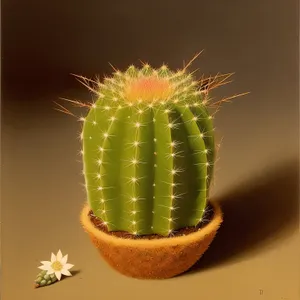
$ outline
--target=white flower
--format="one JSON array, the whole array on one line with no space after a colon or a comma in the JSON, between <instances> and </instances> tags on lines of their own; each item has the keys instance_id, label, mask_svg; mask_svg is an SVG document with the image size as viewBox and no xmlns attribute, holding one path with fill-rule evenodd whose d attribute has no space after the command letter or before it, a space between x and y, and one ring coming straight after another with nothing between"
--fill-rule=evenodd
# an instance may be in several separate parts
<instances>
[{"instance_id":1,"label":"white flower","mask_svg":"<svg viewBox=\"0 0 300 300\"><path fill-rule=\"evenodd\" d=\"M37 268L48 271L47 272L47 276L54 273L58 280L60 280L62 275L68 276L72 276L72 275L69 270L70 269L74 266L74 265L67 263L68 255L67 253L64 258L60 249L57 254L58 255L51 254L51 261L40 261L43 265Z\"/></svg>"}]
</instances>

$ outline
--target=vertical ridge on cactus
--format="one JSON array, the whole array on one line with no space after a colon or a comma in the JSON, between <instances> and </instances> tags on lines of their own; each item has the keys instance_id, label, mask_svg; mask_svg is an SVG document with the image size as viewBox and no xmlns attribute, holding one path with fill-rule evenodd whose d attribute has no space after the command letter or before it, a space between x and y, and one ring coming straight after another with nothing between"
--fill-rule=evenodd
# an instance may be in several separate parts
<instances>
[{"instance_id":1,"label":"vertical ridge on cactus","mask_svg":"<svg viewBox=\"0 0 300 300\"><path fill-rule=\"evenodd\" d=\"M84 172L88 202L91 209L96 216L101 219L109 231L124 231L136 235L159 234L167 237L175 230L189 226L196 226L202 219L209 195L209 190L215 158L215 144L212 119L205 105L207 99L192 76L184 70L173 72L164 65L158 69L151 68L147 63L139 69L132 65L124 72L116 71L111 78L105 78L103 83L98 82L95 88L97 99L92 105L87 115L83 120L82 136Z\"/></svg>"}]
</instances>

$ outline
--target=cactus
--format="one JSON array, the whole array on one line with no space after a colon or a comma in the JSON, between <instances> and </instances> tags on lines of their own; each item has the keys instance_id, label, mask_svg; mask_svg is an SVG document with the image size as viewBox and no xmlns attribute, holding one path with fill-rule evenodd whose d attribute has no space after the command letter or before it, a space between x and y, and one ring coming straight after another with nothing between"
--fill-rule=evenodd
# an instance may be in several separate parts
<instances>
[{"instance_id":1,"label":"cactus","mask_svg":"<svg viewBox=\"0 0 300 300\"><path fill-rule=\"evenodd\" d=\"M54 283L58 280L54 273L49 275L48 275L46 270L42 270L37 276L34 282L35 282L35 288L41 287L53 284Z\"/></svg>"},{"instance_id":2,"label":"cactus","mask_svg":"<svg viewBox=\"0 0 300 300\"><path fill-rule=\"evenodd\" d=\"M178 229L199 224L203 217L207 204L210 185L213 174L215 158L215 144L212 118L205 104L207 96L201 89L191 73L187 73L185 69L174 72L164 65L157 70L145 64L140 68L131 65L125 72L116 71L111 78L105 78L102 83L97 83L97 99L91 106L86 117L82 118L83 124L81 136L85 184L89 206L95 216L102 220L108 231L124 231L136 235L158 234L164 236L169 236Z\"/></svg>"}]
</instances>

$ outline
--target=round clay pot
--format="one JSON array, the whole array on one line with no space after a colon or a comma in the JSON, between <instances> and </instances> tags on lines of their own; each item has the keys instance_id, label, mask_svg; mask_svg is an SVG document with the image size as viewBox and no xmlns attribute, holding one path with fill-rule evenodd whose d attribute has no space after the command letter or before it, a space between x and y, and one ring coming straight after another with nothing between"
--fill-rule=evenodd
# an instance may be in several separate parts
<instances>
[{"instance_id":1,"label":"round clay pot","mask_svg":"<svg viewBox=\"0 0 300 300\"><path fill-rule=\"evenodd\" d=\"M197 231L184 236L155 239L136 239L138 240L117 237L106 233L102 231L94 225L89 216L90 209L88 205L85 205L81 213L80 220L83 227L90 237L92 242L105 260L113 269L126 276L141 279L165 279L173 277L186 271L192 267L200 258L208 248L215 236L223 220L221 208L218 203L211 202L210 204L214 211L213 216L209 223Z\"/></svg>"}]
</instances>

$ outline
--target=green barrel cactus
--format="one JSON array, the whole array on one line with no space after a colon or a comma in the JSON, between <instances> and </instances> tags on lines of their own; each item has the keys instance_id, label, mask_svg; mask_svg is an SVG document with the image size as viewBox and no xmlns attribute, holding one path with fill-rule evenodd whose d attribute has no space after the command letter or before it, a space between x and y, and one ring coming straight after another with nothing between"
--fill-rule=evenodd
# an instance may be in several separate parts
<instances>
[{"instance_id":1,"label":"green barrel cactus","mask_svg":"<svg viewBox=\"0 0 300 300\"><path fill-rule=\"evenodd\" d=\"M81 136L83 148L82 150L85 182L88 202L93 214L102 220L108 231L124 231L136 235L158 234L164 236L168 236L178 229L190 226L196 226L203 218L209 195L209 190L214 168L215 156L215 143L212 118L206 106L207 97L191 73L187 73L185 69L174 72L164 65L155 70L146 63L140 68L131 65L125 72L116 71L111 78L105 78L102 83L98 82L96 89L97 98L90 108L86 117L82 118L83 124Z\"/></svg>"}]
</instances>

